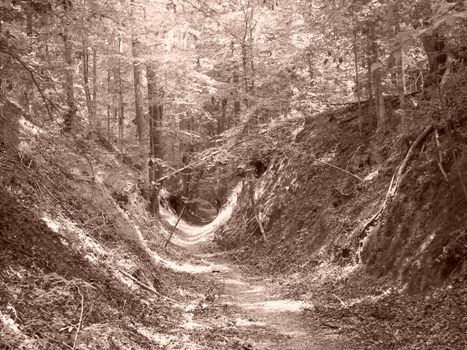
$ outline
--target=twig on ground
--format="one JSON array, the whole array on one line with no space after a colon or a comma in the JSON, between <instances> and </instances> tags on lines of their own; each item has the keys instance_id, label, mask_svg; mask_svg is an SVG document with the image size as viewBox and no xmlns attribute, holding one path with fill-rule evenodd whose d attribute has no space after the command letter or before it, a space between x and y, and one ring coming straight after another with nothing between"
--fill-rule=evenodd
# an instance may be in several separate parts
<instances>
[{"instance_id":1,"label":"twig on ground","mask_svg":"<svg viewBox=\"0 0 467 350\"><path fill-rule=\"evenodd\" d=\"M78 337L81 327L83 318L84 310L84 296L81 291L78 285L77 287L79 295L80 293L81 299L81 309L80 316L76 331L73 345L72 349L74 350L76 347L76 345Z\"/></svg>"},{"instance_id":2,"label":"twig on ground","mask_svg":"<svg viewBox=\"0 0 467 350\"><path fill-rule=\"evenodd\" d=\"M177 301L169 297L164 296L158 292L158 291L151 287L141 282L137 279L128 273L123 270L119 269L118 271L135 282L137 284L148 291L149 291L155 294L161 298L172 302L177 303Z\"/></svg>"},{"instance_id":3,"label":"twig on ground","mask_svg":"<svg viewBox=\"0 0 467 350\"><path fill-rule=\"evenodd\" d=\"M321 160L315 157L310 157L313 159L319 162L332 167L341 171L342 171L347 174L357 179L361 182L363 182L363 179L356 175L344 169L329 163Z\"/></svg>"},{"instance_id":4,"label":"twig on ground","mask_svg":"<svg viewBox=\"0 0 467 350\"><path fill-rule=\"evenodd\" d=\"M350 162L354 157L360 149L362 146L363 145L359 145L355 152L352 155L348 161L346 165L345 171L346 169L347 171Z\"/></svg>"},{"instance_id":5,"label":"twig on ground","mask_svg":"<svg viewBox=\"0 0 467 350\"><path fill-rule=\"evenodd\" d=\"M347 304L341 299L336 295L334 294L330 294L339 301L343 307L347 308Z\"/></svg>"}]
</instances>

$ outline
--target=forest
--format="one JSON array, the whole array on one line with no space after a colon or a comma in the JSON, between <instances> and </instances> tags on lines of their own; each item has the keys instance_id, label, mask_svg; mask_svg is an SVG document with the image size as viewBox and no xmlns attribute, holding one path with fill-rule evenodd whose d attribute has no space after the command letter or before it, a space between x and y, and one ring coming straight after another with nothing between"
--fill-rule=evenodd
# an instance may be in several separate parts
<instances>
[{"instance_id":1,"label":"forest","mask_svg":"<svg viewBox=\"0 0 467 350\"><path fill-rule=\"evenodd\" d=\"M0 349L187 349L292 349L467 349L467 0L0 0Z\"/></svg>"}]
</instances>

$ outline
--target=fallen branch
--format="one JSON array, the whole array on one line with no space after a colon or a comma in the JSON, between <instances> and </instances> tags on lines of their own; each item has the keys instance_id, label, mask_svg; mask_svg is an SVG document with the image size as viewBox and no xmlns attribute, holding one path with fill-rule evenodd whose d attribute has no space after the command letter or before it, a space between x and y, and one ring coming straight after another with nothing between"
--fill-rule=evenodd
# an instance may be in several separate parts
<instances>
[{"instance_id":1,"label":"fallen branch","mask_svg":"<svg viewBox=\"0 0 467 350\"><path fill-rule=\"evenodd\" d=\"M346 169L347 171L350 162L354 157L360 149L362 146L363 145L359 145L359 146L356 150L352 155L348 161L346 165L345 171Z\"/></svg>"},{"instance_id":2,"label":"fallen branch","mask_svg":"<svg viewBox=\"0 0 467 350\"><path fill-rule=\"evenodd\" d=\"M313 157L310 157L313 159L319 162L332 167L341 171L342 171L347 174L357 179L361 182L363 182L363 179L356 175L344 169L329 163L321 160L317 158Z\"/></svg>"},{"instance_id":3,"label":"fallen branch","mask_svg":"<svg viewBox=\"0 0 467 350\"><path fill-rule=\"evenodd\" d=\"M334 294L330 294L339 301L344 308L347 308L347 304L341 299L336 295Z\"/></svg>"},{"instance_id":4,"label":"fallen branch","mask_svg":"<svg viewBox=\"0 0 467 350\"><path fill-rule=\"evenodd\" d=\"M189 164L175 171L160 178L154 181L156 183L161 183L161 182L171 178L173 176L174 176L187 169L193 167L193 164Z\"/></svg>"},{"instance_id":5,"label":"fallen branch","mask_svg":"<svg viewBox=\"0 0 467 350\"><path fill-rule=\"evenodd\" d=\"M118 271L124 275L125 276L129 278L133 281L138 285L143 288L155 294L161 298L165 300L177 303L177 301L171 298L164 296L158 292L158 291L151 287L141 282L137 279L128 273L123 270L119 269Z\"/></svg>"},{"instance_id":6,"label":"fallen branch","mask_svg":"<svg viewBox=\"0 0 467 350\"><path fill-rule=\"evenodd\" d=\"M185 203L185 204L182 209L177 220L175 225L174 226L171 233L168 238L165 244L164 248L167 248L167 246L169 243L177 227L179 222L181 219L185 209L186 208L188 203Z\"/></svg>"},{"instance_id":7,"label":"fallen branch","mask_svg":"<svg viewBox=\"0 0 467 350\"><path fill-rule=\"evenodd\" d=\"M78 337L81 327L83 318L84 310L84 296L80 290L80 289L77 285L78 293L80 294L81 298L81 309L79 321L78 323L76 332L72 349L74 350L76 347L76 345Z\"/></svg>"}]
</instances>

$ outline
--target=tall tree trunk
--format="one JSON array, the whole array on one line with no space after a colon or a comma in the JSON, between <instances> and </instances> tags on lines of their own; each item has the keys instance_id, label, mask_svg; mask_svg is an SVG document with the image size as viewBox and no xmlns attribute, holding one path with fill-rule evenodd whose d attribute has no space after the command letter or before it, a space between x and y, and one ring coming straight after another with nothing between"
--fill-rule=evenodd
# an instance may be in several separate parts
<instances>
[{"instance_id":1,"label":"tall tree trunk","mask_svg":"<svg viewBox=\"0 0 467 350\"><path fill-rule=\"evenodd\" d=\"M111 100L111 96L113 96L113 93L111 87L111 70L112 72L110 60L108 64L107 81L107 137L109 142L111 142L113 138L112 136L111 127L111 109L112 105Z\"/></svg>"},{"instance_id":2,"label":"tall tree trunk","mask_svg":"<svg viewBox=\"0 0 467 350\"><path fill-rule=\"evenodd\" d=\"M379 61L379 48L378 46L375 28L375 23L371 23L369 29L372 52L372 68L374 81L375 95L375 108L377 119L377 130L384 130L385 126L385 107L383 94L382 87L382 65Z\"/></svg>"},{"instance_id":3,"label":"tall tree trunk","mask_svg":"<svg viewBox=\"0 0 467 350\"><path fill-rule=\"evenodd\" d=\"M118 102L119 100L118 106L119 110L118 119L118 142L120 154L123 156L124 150L123 146L124 128L124 107L123 88L122 69L121 65L122 58L121 58L123 51L122 39L119 36L118 40L119 50L117 73L118 83Z\"/></svg>"},{"instance_id":4,"label":"tall tree trunk","mask_svg":"<svg viewBox=\"0 0 467 350\"><path fill-rule=\"evenodd\" d=\"M138 139L139 143L140 153L141 155L145 153L144 147L143 122L144 111L143 110L144 89L143 85L144 73L144 67L141 61L141 44L139 40L133 35L132 42L133 65L134 73L134 79L135 101L135 113L137 132Z\"/></svg>"},{"instance_id":5,"label":"tall tree trunk","mask_svg":"<svg viewBox=\"0 0 467 350\"><path fill-rule=\"evenodd\" d=\"M226 125L226 112L228 100L226 98L222 98L221 103L221 112L218 116L217 129L217 134L220 135L226 128L225 123Z\"/></svg>"},{"instance_id":6,"label":"tall tree trunk","mask_svg":"<svg viewBox=\"0 0 467 350\"><path fill-rule=\"evenodd\" d=\"M30 53L32 50L32 42L31 42L33 34L33 10L31 6L31 0L27 0L26 9L26 33L29 40L28 45L28 52ZM32 76L30 76L28 80L26 96L25 109L30 116L33 110L34 92L34 84ZM28 74L32 75L32 73Z\"/></svg>"},{"instance_id":7,"label":"tall tree trunk","mask_svg":"<svg viewBox=\"0 0 467 350\"><path fill-rule=\"evenodd\" d=\"M97 76L97 51L96 47L92 47L92 60L93 64L92 79L92 111L91 116L92 120L98 122L97 129L99 130L101 126L99 125L101 124L97 119L97 95L98 91Z\"/></svg>"},{"instance_id":8,"label":"tall tree trunk","mask_svg":"<svg viewBox=\"0 0 467 350\"><path fill-rule=\"evenodd\" d=\"M144 155L146 154L144 147L144 129L143 125L144 115L143 107L144 97L144 89L143 85L144 75L144 67L142 61L142 45L139 39L134 26L131 27L131 38L133 61L134 79L135 101L135 119L137 130L137 136L139 144L139 148L140 156L145 159ZM130 0L131 6L131 13L134 22L139 21L138 14L139 10L136 0ZM143 13L142 17L144 17Z\"/></svg>"},{"instance_id":9,"label":"tall tree trunk","mask_svg":"<svg viewBox=\"0 0 467 350\"><path fill-rule=\"evenodd\" d=\"M87 33L83 34L82 43L83 70L83 76L86 104L88 116L89 127L89 131L92 132L93 128L93 114L92 110L93 110L91 95L89 83L89 58L88 41L86 37Z\"/></svg>"},{"instance_id":10,"label":"tall tree trunk","mask_svg":"<svg viewBox=\"0 0 467 350\"><path fill-rule=\"evenodd\" d=\"M358 52L358 47L357 34L355 31L354 36L354 40L353 47L354 55L355 77L355 84L357 100L357 109L359 125L359 129L360 133L363 133L364 120L364 116L362 112L361 105L361 96L360 85L359 70L358 63L359 59Z\"/></svg>"},{"instance_id":11,"label":"tall tree trunk","mask_svg":"<svg viewBox=\"0 0 467 350\"><path fill-rule=\"evenodd\" d=\"M158 90L157 78L156 73L156 69L153 63L149 63L146 67L147 73L148 93L149 115L150 142L149 180L151 184L158 179L162 177L163 173L161 165L161 161L163 157L162 128L163 112L162 98L161 94ZM152 190L150 201L150 211L152 215L156 215L158 212L158 201L160 186L160 184L154 184Z\"/></svg>"},{"instance_id":12,"label":"tall tree trunk","mask_svg":"<svg viewBox=\"0 0 467 350\"><path fill-rule=\"evenodd\" d=\"M240 81L238 72L236 69L233 71L233 75L232 79L234 87L233 88L234 92L233 113L234 111L233 121L229 123L229 127L234 125L240 121L241 105L239 97L239 85Z\"/></svg>"},{"instance_id":13,"label":"tall tree trunk","mask_svg":"<svg viewBox=\"0 0 467 350\"><path fill-rule=\"evenodd\" d=\"M367 80L368 102L368 113L370 120L370 129L374 128L376 123L375 123L374 106L373 91L373 87L372 58L371 41L368 35L367 37L367 48L366 52L367 66Z\"/></svg>"},{"instance_id":14,"label":"tall tree trunk","mask_svg":"<svg viewBox=\"0 0 467 350\"><path fill-rule=\"evenodd\" d=\"M249 88L249 80L248 63L248 59L247 46L245 41L244 41L241 46L242 57L243 75L244 80L245 96L245 100L244 98L246 108L248 108L249 102L248 98Z\"/></svg>"},{"instance_id":15,"label":"tall tree trunk","mask_svg":"<svg viewBox=\"0 0 467 350\"><path fill-rule=\"evenodd\" d=\"M69 31L67 27L68 26L64 26L62 35L64 43L65 71L66 80L65 85L66 94L67 110L64 117L64 132L71 132L75 128L77 108L76 107L74 93L74 69L73 50L71 41L69 35Z\"/></svg>"},{"instance_id":16,"label":"tall tree trunk","mask_svg":"<svg viewBox=\"0 0 467 350\"><path fill-rule=\"evenodd\" d=\"M251 11L250 19L248 27L248 47L250 67L250 93L254 95L255 93L255 74L254 53L254 35L253 37L254 28L253 22L254 16L254 6L252 6Z\"/></svg>"}]
</instances>

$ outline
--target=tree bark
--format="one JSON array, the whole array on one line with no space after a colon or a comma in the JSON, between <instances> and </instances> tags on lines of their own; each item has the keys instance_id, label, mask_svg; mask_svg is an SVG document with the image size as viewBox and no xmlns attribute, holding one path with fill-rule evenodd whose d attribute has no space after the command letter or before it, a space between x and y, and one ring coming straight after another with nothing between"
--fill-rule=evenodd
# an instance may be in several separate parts
<instances>
[{"instance_id":1,"label":"tree bark","mask_svg":"<svg viewBox=\"0 0 467 350\"><path fill-rule=\"evenodd\" d=\"M26 33L29 40L28 45L28 51L31 52L32 50L32 44L31 40L33 36L33 11L31 5L31 0L27 0L26 9ZM30 116L33 110L34 92L34 85L33 78L30 76L28 80L27 86L26 99L25 103L26 107L25 109ZM33 73L28 73L31 75Z\"/></svg>"},{"instance_id":2,"label":"tree bark","mask_svg":"<svg viewBox=\"0 0 467 350\"><path fill-rule=\"evenodd\" d=\"M93 131L93 117L92 119L93 114L92 110L93 110L91 95L89 84L89 58L88 41L85 33L84 35L83 33L82 44L83 68L83 78L85 94L86 104L88 115L89 131Z\"/></svg>"},{"instance_id":3,"label":"tree bark","mask_svg":"<svg viewBox=\"0 0 467 350\"><path fill-rule=\"evenodd\" d=\"M226 121L226 112L228 100L225 98L224 97L221 101L221 112L219 116L218 114L217 133L219 135L226 129L225 125Z\"/></svg>"},{"instance_id":4,"label":"tree bark","mask_svg":"<svg viewBox=\"0 0 467 350\"><path fill-rule=\"evenodd\" d=\"M367 58L367 79L368 101L368 114L370 118L370 129L373 129L375 124L373 115L374 111L373 88L373 76L371 67L372 65L372 56L371 41L368 35L367 38L367 54L366 52Z\"/></svg>"},{"instance_id":5,"label":"tree bark","mask_svg":"<svg viewBox=\"0 0 467 350\"><path fill-rule=\"evenodd\" d=\"M76 107L74 93L74 69L73 50L71 41L69 37L69 32L67 26L64 26L63 31L64 50L65 66L65 74L66 78L65 85L66 94L67 110L64 117L64 132L71 132L75 128L77 108Z\"/></svg>"},{"instance_id":6,"label":"tree bark","mask_svg":"<svg viewBox=\"0 0 467 350\"><path fill-rule=\"evenodd\" d=\"M97 76L97 51L96 47L93 47L92 50L93 71L92 76L92 111L91 116L92 120L96 121L97 123L97 95L98 91ZM100 129L100 125L98 125L98 129Z\"/></svg>"},{"instance_id":7,"label":"tree bark","mask_svg":"<svg viewBox=\"0 0 467 350\"><path fill-rule=\"evenodd\" d=\"M118 116L118 142L120 154L123 156L124 150L123 144L124 130L124 107L123 88L123 84L121 68L121 63L122 59L121 58L123 51L122 39L119 36L118 41L119 48L118 65L117 69L118 89L118 102L119 100L118 107L119 111Z\"/></svg>"},{"instance_id":8,"label":"tree bark","mask_svg":"<svg viewBox=\"0 0 467 350\"><path fill-rule=\"evenodd\" d=\"M132 43L133 64L134 76L135 104L135 114L137 131L137 135L139 143L140 153L143 154L145 153L144 146L144 137L143 120L144 114L143 109L144 89L143 85L144 73L143 65L141 61L141 43L133 34Z\"/></svg>"},{"instance_id":9,"label":"tree bark","mask_svg":"<svg viewBox=\"0 0 467 350\"><path fill-rule=\"evenodd\" d=\"M113 95L111 87L111 64L109 61L108 65L109 63L107 74L107 137L109 142L111 142L113 138L112 136L111 127L111 109L112 107L111 102L111 98Z\"/></svg>"},{"instance_id":10,"label":"tree bark","mask_svg":"<svg viewBox=\"0 0 467 350\"><path fill-rule=\"evenodd\" d=\"M239 98L239 91L238 93L240 78L239 80L239 75L237 70L235 69L233 73L233 75L232 79L234 87L233 86L234 92L234 101L233 105L234 119L232 123L229 122L229 127L233 125L234 125L240 121L241 105Z\"/></svg>"},{"instance_id":11,"label":"tree bark","mask_svg":"<svg viewBox=\"0 0 467 350\"><path fill-rule=\"evenodd\" d=\"M363 132L364 120L364 116L362 112L361 105L361 99L360 82L358 64L359 59L358 54L358 49L357 34L355 31L354 36L354 40L353 47L354 55L355 77L355 84L357 100L357 109L359 125L359 130L362 135Z\"/></svg>"},{"instance_id":12,"label":"tree bark","mask_svg":"<svg viewBox=\"0 0 467 350\"><path fill-rule=\"evenodd\" d=\"M153 63L146 64L148 91L149 118L150 140L150 148L149 152L150 156L149 165L149 181L152 186L152 194L150 200L150 211L152 215L156 215L158 212L158 201L160 185L154 181L162 177L163 173L161 165L161 161L163 157L162 130L163 111L162 98L162 93L158 91L156 69Z\"/></svg>"},{"instance_id":13,"label":"tree bark","mask_svg":"<svg viewBox=\"0 0 467 350\"><path fill-rule=\"evenodd\" d=\"M371 69L373 72L374 83L375 93L375 110L377 118L377 130L384 130L386 121L384 100L382 88L382 66L379 61L379 48L378 46L375 28L375 23L371 23L369 29L371 46L372 56L372 65L374 65Z\"/></svg>"}]
</instances>

